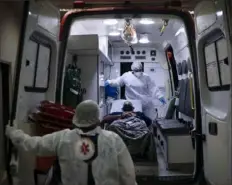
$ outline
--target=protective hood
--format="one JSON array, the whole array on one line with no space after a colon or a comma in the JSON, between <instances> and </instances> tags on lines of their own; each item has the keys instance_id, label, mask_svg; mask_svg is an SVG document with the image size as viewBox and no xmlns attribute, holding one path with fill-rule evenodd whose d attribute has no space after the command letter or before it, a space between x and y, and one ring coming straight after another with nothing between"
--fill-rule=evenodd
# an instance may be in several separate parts
<instances>
[{"instance_id":1,"label":"protective hood","mask_svg":"<svg viewBox=\"0 0 232 185\"><path fill-rule=\"evenodd\" d=\"M133 62L131 66L131 70L134 71L142 71L143 67L141 62L136 62L138 61L134 62Z\"/></svg>"},{"instance_id":2,"label":"protective hood","mask_svg":"<svg viewBox=\"0 0 232 185\"><path fill-rule=\"evenodd\" d=\"M99 108L97 103L91 100L88 100L84 101L77 106L74 117L73 118L73 124L78 127L81 128L81 127L83 128L90 127L98 123L99 123L99 119L100 113Z\"/></svg>"}]
</instances>

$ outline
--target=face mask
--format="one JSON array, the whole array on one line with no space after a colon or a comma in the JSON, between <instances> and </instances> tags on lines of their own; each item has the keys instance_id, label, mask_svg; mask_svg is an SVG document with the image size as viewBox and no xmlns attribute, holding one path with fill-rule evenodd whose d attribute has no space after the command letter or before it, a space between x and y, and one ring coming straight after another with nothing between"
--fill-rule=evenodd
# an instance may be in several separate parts
<instances>
[{"instance_id":1,"label":"face mask","mask_svg":"<svg viewBox=\"0 0 232 185\"><path fill-rule=\"evenodd\" d=\"M139 78L140 77L142 76L142 72L134 72L134 75Z\"/></svg>"}]
</instances>

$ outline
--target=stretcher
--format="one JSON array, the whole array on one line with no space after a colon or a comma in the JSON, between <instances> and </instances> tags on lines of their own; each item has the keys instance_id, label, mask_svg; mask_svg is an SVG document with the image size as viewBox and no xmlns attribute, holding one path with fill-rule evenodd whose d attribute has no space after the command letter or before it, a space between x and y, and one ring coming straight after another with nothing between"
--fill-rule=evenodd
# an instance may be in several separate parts
<instances>
[{"instance_id":1,"label":"stretcher","mask_svg":"<svg viewBox=\"0 0 232 185\"><path fill-rule=\"evenodd\" d=\"M37 128L38 126L39 135L43 135L68 128L71 129L72 127L72 119L75 113L74 109L62 105L47 101L43 101L29 114L28 119L33 122L36 123Z\"/></svg>"},{"instance_id":2,"label":"stretcher","mask_svg":"<svg viewBox=\"0 0 232 185\"><path fill-rule=\"evenodd\" d=\"M72 129L72 119L75 113L75 110L69 107L51 102L49 101L42 101L29 115L28 117L29 121L30 121L36 124L36 128L37 134L38 136L42 136L48 134L65 129ZM56 156L53 156L49 157L37 157L36 160L36 166L34 170L34 174L35 184L37 184L37 175L47 173L56 160Z\"/></svg>"}]
</instances>

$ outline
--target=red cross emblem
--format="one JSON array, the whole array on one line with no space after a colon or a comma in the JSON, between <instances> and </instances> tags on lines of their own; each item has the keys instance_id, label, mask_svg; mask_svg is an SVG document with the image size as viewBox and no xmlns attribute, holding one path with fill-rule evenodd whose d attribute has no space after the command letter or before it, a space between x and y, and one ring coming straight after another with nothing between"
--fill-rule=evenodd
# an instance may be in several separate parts
<instances>
[{"instance_id":1,"label":"red cross emblem","mask_svg":"<svg viewBox=\"0 0 232 185\"><path fill-rule=\"evenodd\" d=\"M89 152L89 144L87 144L84 142L83 141L81 148L81 152L85 155Z\"/></svg>"}]
</instances>

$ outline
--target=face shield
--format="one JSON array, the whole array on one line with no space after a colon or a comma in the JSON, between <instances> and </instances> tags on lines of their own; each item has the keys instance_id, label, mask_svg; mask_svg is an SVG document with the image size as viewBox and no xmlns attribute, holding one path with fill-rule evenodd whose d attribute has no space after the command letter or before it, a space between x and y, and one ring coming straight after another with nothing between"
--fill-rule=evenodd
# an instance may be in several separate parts
<instances>
[{"instance_id":1,"label":"face shield","mask_svg":"<svg viewBox=\"0 0 232 185\"><path fill-rule=\"evenodd\" d=\"M134 75L139 78L140 77L143 75L143 72L133 72Z\"/></svg>"}]
</instances>

